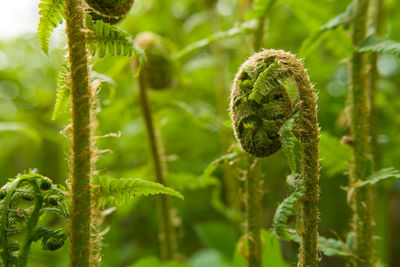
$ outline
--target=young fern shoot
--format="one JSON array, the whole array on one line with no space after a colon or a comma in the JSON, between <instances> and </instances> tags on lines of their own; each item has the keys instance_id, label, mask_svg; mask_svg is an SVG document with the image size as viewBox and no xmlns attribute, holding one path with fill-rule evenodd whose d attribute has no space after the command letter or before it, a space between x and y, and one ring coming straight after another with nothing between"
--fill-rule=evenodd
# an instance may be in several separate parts
<instances>
[{"instance_id":1,"label":"young fern shoot","mask_svg":"<svg viewBox=\"0 0 400 267\"><path fill-rule=\"evenodd\" d=\"M148 94L149 88L158 89L163 89L170 88L173 84L173 65L165 48L161 42L161 37L151 33L146 32L137 36L135 39L136 44L145 50L147 61L144 65L142 70L137 80L137 84L139 93L139 101L146 129L147 139L149 146L154 178L155 182L165 185L166 183L165 179L166 171L162 146L155 127ZM177 258L177 243L170 200L170 197L166 195L159 195L156 203L159 222L159 238L161 250L161 259L165 261Z\"/></svg>"},{"instance_id":2,"label":"young fern shoot","mask_svg":"<svg viewBox=\"0 0 400 267\"><path fill-rule=\"evenodd\" d=\"M249 58L240 68L235 78L231 94L231 103L230 107L235 135L243 150L255 157L267 157L275 153L281 148L280 131L283 125L293 114L293 104L284 85L285 80L290 79L294 81L297 87L297 96L299 100L295 107L299 112L299 117L296 121L296 131L301 141L302 153L301 171L303 191L301 202L301 212L299 218L301 226L298 230L301 239L299 261L299 266L306 266L317 267L319 259L318 254L318 223L319 215L318 208L319 190L318 186L319 174L318 148L319 130L317 121L316 98L313 92L313 88L307 73L302 64L293 54L280 50L262 50ZM262 266L256 259L255 251L249 251L249 267ZM254 181L249 177L249 189ZM253 238L249 235L249 242L254 242ZM252 207L247 207L248 213ZM255 230L249 229L250 234Z\"/></svg>"}]
</instances>

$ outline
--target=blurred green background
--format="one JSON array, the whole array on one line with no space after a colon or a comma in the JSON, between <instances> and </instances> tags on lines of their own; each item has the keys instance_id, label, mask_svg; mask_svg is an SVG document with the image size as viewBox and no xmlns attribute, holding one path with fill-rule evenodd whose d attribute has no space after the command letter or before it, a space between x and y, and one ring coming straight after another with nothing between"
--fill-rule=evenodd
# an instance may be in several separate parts
<instances>
[{"instance_id":1,"label":"blurred green background","mask_svg":"<svg viewBox=\"0 0 400 267\"><path fill-rule=\"evenodd\" d=\"M180 179L197 179L213 160L229 152L229 147L236 143L229 123L228 105L230 87L238 67L252 52L253 34L245 34L222 40L177 61L178 81L174 88L166 91L152 91L150 95L157 126L161 134L166 154L170 186L184 193L185 200L172 200L177 217L179 249L183 259L195 267L220 267L231 266L235 245L244 230L243 224L217 209L210 200L217 187L187 188L178 184ZM68 142L60 133L70 122L68 113L54 121L50 120L55 100L57 71L64 60L66 42L61 25L51 39L50 57L44 56L35 33L0 41L0 181L3 185L9 178L26 169L35 168L58 183L65 184L68 174ZM304 61L319 98L319 120L321 128L321 175L320 232L325 236L343 239L350 230L351 212L346 202L347 168L346 147L339 142L342 136L347 134L345 109L347 94L349 57L352 51L350 31L342 26L325 35ZM130 59L122 57L100 59L93 57L93 76L105 79L99 94L97 136L121 132L120 138L100 138L97 143L98 149L109 149L113 152L101 155L97 163L99 173L116 177L151 179L147 146ZM129 15L118 26L134 36L143 31L151 31L164 37L172 50L176 52L188 45L209 36L216 31L227 30L245 19L248 7L245 0L196 1L192 0L137 0ZM107 217L104 223L110 229L104 237L103 255L101 266L128 266L145 257L158 255L157 228L154 197L136 198L130 204L117 210ZM350 1L338 0L301 1L283 0L275 4L267 20L263 48L283 49L298 54L302 42L332 18L345 10ZM380 76L376 101L378 112L378 140L381 153L379 166L400 168L400 71L399 58L385 54L379 56L378 64ZM378 185L376 193L376 223L378 252L383 262L392 267L400 266L400 182L392 181ZM264 176L263 227L269 230L276 207L289 193L285 181L289 172L284 155L280 152L262 162ZM385 2L383 35L400 42L400 3L395 0ZM31 266L68 266L68 246L57 252L43 252L36 243L31 256ZM292 265L296 265L297 248L295 244L281 243L285 260ZM345 266L342 258L322 256L321 266ZM240 182L240 165L232 164L229 178ZM226 187L222 186L219 197L222 202L228 203ZM223 168L219 167L213 174L223 184ZM241 192L232 192L240 205ZM14 27L2 20L3 27Z\"/></svg>"}]
</instances>

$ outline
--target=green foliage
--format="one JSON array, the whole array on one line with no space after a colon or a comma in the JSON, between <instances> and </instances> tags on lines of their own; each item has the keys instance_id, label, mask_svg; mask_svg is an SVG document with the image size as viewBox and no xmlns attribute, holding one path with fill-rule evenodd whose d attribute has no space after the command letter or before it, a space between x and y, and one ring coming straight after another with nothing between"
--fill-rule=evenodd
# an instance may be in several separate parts
<instances>
[{"instance_id":1,"label":"green foliage","mask_svg":"<svg viewBox=\"0 0 400 267\"><path fill-rule=\"evenodd\" d=\"M55 27L62 23L64 16L64 11L65 7L64 4L64 0L41 0L41 3L39 4L40 12L39 10L40 19L37 30L41 48L46 55L48 54L49 44L49 40L52 32Z\"/></svg>"},{"instance_id":2,"label":"green foliage","mask_svg":"<svg viewBox=\"0 0 400 267\"><path fill-rule=\"evenodd\" d=\"M327 132L321 132L319 144L320 151L321 165L323 166L324 172L326 172L329 177L332 177L336 175L341 174L348 170L348 165L351 161L352 153L351 149L348 145L340 143L340 140ZM340 157L336 156L340 154Z\"/></svg>"},{"instance_id":3,"label":"green foliage","mask_svg":"<svg viewBox=\"0 0 400 267\"><path fill-rule=\"evenodd\" d=\"M155 257L149 257L140 260L136 263L129 266L132 267L189 267L189 265L172 261L164 263L163 263L158 259Z\"/></svg>"},{"instance_id":4,"label":"green foliage","mask_svg":"<svg viewBox=\"0 0 400 267\"><path fill-rule=\"evenodd\" d=\"M159 194L165 194L169 195L183 199L183 195L176 191L170 188L166 187L161 184L138 179L114 179L107 176L97 176L93 182L94 186L93 191L94 195L98 198L102 206L117 205L123 205L129 202L129 200L133 197L144 195L145 196Z\"/></svg>"},{"instance_id":5,"label":"green foliage","mask_svg":"<svg viewBox=\"0 0 400 267\"><path fill-rule=\"evenodd\" d=\"M43 250L56 250L62 247L67 236L63 229L53 230L37 226L41 217L46 211L55 213L66 219L69 215L65 193L61 187L53 185L51 180L33 171L17 175L16 178L12 179L0 189L0 206L1 210L0 231L1 257L4 266L9 266L18 262L18 266L27 266L28 258L30 251L31 243L42 240ZM19 239L17 235L23 235L23 240ZM26 201L29 203L27 207Z\"/></svg>"},{"instance_id":6,"label":"green foliage","mask_svg":"<svg viewBox=\"0 0 400 267\"><path fill-rule=\"evenodd\" d=\"M231 259L233 255L235 249L235 245L239 237L237 233L234 228L224 223L218 222L209 222L205 223L199 224L195 227L196 232L203 244L210 248L212 248L218 251L227 259Z\"/></svg>"},{"instance_id":7,"label":"green foliage","mask_svg":"<svg viewBox=\"0 0 400 267\"><path fill-rule=\"evenodd\" d=\"M287 159L289 167L293 174L295 173L299 173L300 169L299 166L299 162L301 154L301 143L299 139L294 135L293 130L295 124L295 120L299 117L297 113L294 115L284 123L280 131L281 140L283 153L284 153Z\"/></svg>"},{"instance_id":8,"label":"green foliage","mask_svg":"<svg viewBox=\"0 0 400 267\"><path fill-rule=\"evenodd\" d=\"M246 15L246 18L249 19L259 19L263 17L276 0L254 0L251 8Z\"/></svg>"},{"instance_id":9,"label":"green foliage","mask_svg":"<svg viewBox=\"0 0 400 267\"><path fill-rule=\"evenodd\" d=\"M297 234L293 233L292 231L288 230L287 225L289 217L296 214L299 206L299 202L303 194L303 187L300 187L296 190L279 205L275 213L273 220L272 226L273 230L272 230L275 235L280 238L288 241L297 239Z\"/></svg>"},{"instance_id":10,"label":"green foliage","mask_svg":"<svg viewBox=\"0 0 400 267\"><path fill-rule=\"evenodd\" d=\"M115 55L129 56L130 58L134 53L138 58L139 62L139 66L137 71L135 75L138 75L143 65L146 60L146 56L143 50L135 44L129 34L119 29L115 26L108 23L103 22L102 20L98 20L94 22L91 16L87 14L85 19L85 23L86 27L89 31L87 35L88 48L92 53L93 55L97 53L98 57L102 58L106 55L114 56Z\"/></svg>"},{"instance_id":11,"label":"green foliage","mask_svg":"<svg viewBox=\"0 0 400 267\"><path fill-rule=\"evenodd\" d=\"M381 37L371 35L364 40L360 46L359 51L362 52L371 52L384 53L388 53L396 55L398 57L400 57L400 43L392 40Z\"/></svg>"},{"instance_id":12,"label":"green foliage","mask_svg":"<svg viewBox=\"0 0 400 267\"><path fill-rule=\"evenodd\" d=\"M318 242L319 250L323 252L326 256L332 256L336 255L341 256L352 256L351 252L347 247L345 243L339 240L329 238L325 238L321 236L320 235Z\"/></svg>"},{"instance_id":13,"label":"green foliage","mask_svg":"<svg viewBox=\"0 0 400 267\"><path fill-rule=\"evenodd\" d=\"M359 188L368 185L373 185L386 180L389 179L395 178L396 179L400 179L400 171L393 168L386 168L378 171L369 176L366 180L361 182L362 181L358 182L354 185L354 187Z\"/></svg>"},{"instance_id":14,"label":"green foliage","mask_svg":"<svg viewBox=\"0 0 400 267\"><path fill-rule=\"evenodd\" d=\"M68 80L69 69L67 64L65 63L66 64L62 64L59 70L57 79L56 98L53 112L52 116L52 120L56 120L62 112L64 112L69 106L69 99L70 93L69 88L67 84Z\"/></svg>"},{"instance_id":15,"label":"green foliage","mask_svg":"<svg viewBox=\"0 0 400 267\"><path fill-rule=\"evenodd\" d=\"M290 265L284 261L281 251L279 242L274 235L264 230L261 231L262 239L262 258L263 266L285 267L289 267ZM237 244L233 262L232 267L247 267L247 246L246 242L247 238L242 237Z\"/></svg>"},{"instance_id":16,"label":"green foliage","mask_svg":"<svg viewBox=\"0 0 400 267\"><path fill-rule=\"evenodd\" d=\"M323 39L328 37L330 37L326 35L340 26L344 25L345 27L349 27L352 20L353 9L353 5L351 2L343 13L341 13L322 26L321 25L320 29L312 34L306 39L303 42L300 49L299 54L302 57L306 57L321 43Z\"/></svg>"},{"instance_id":17,"label":"green foliage","mask_svg":"<svg viewBox=\"0 0 400 267\"><path fill-rule=\"evenodd\" d=\"M176 60L179 60L195 52L208 46L214 42L220 40L233 37L238 35L252 32L255 28L255 24L251 21L247 21L237 26L239 27L234 27L228 30L224 31L217 32L206 38L199 41L193 43L189 45L173 55L172 58Z\"/></svg>"},{"instance_id":18,"label":"green foliage","mask_svg":"<svg viewBox=\"0 0 400 267\"><path fill-rule=\"evenodd\" d=\"M13 122L0 122L0 133L3 132L20 132L27 136L28 137L33 141L36 143L41 143L41 137L37 131L33 128L23 123Z\"/></svg>"}]
</instances>

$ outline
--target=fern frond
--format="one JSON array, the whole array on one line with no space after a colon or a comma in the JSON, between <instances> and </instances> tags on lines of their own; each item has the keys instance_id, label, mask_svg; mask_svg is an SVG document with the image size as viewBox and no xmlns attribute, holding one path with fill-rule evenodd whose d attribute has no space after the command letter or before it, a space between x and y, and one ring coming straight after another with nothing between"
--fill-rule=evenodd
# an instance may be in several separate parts
<instances>
[{"instance_id":1,"label":"fern frond","mask_svg":"<svg viewBox=\"0 0 400 267\"><path fill-rule=\"evenodd\" d=\"M347 26L352 22L353 6L351 2L344 12L340 14L333 18L325 24L317 31L304 40L301 46L299 53L300 57L305 57L315 49L321 42L323 38L326 33L335 29L342 25Z\"/></svg>"},{"instance_id":2,"label":"fern frond","mask_svg":"<svg viewBox=\"0 0 400 267\"><path fill-rule=\"evenodd\" d=\"M249 20L251 21L246 21L241 24L238 27L234 27L228 30L224 31L217 32L206 38L193 43L187 46L173 55L172 56L173 60L178 60L183 58L188 55L195 52L208 46L212 43L216 41L237 36L237 35L249 33L254 31L256 27L256 24L254 20Z\"/></svg>"},{"instance_id":3,"label":"fern frond","mask_svg":"<svg viewBox=\"0 0 400 267\"><path fill-rule=\"evenodd\" d=\"M98 198L102 206L115 205L122 205L128 202L131 198L142 195L146 196L150 195L161 194L165 194L184 199L183 195L171 188L165 186L161 184L138 179L113 179L106 176L99 176L94 179L93 183L94 185L93 192Z\"/></svg>"},{"instance_id":4,"label":"fern frond","mask_svg":"<svg viewBox=\"0 0 400 267\"><path fill-rule=\"evenodd\" d=\"M119 29L115 26L108 23L103 22L102 20L98 20L94 22L91 16L87 14L85 19L85 23L86 27L89 31L87 35L88 47L89 51L93 54L97 54L101 59L106 55L114 56L115 55L129 56L130 57L134 54L138 57L139 63L138 69L135 75L139 74L146 60L146 56L144 52L141 48L137 46L127 32L123 31Z\"/></svg>"},{"instance_id":5,"label":"fern frond","mask_svg":"<svg viewBox=\"0 0 400 267\"><path fill-rule=\"evenodd\" d=\"M354 187L359 188L368 185L373 185L377 183L385 180L394 178L396 179L400 179L400 171L393 168L384 168L386 169L382 169L374 173L366 180L362 182L358 183L356 183Z\"/></svg>"},{"instance_id":6,"label":"fern frond","mask_svg":"<svg viewBox=\"0 0 400 267\"><path fill-rule=\"evenodd\" d=\"M390 53L400 57L400 43L392 40L372 35L366 38L361 45L359 49L360 52L369 52L386 53Z\"/></svg>"},{"instance_id":7,"label":"fern frond","mask_svg":"<svg viewBox=\"0 0 400 267\"><path fill-rule=\"evenodd\" d=\"M302 197L303 187L300 187L295 191L280 204L277 209L274 216L273 221L273 232L280 238L284 240L288 240L288 241L296 239L296 234L291 231L287 229L287 224L288 220L291 215L295 215L298 207L299 201Z\"/></svg>"},{"instance_id":8,"label":"fern frond","mask_svg":"<svg viewBox=\"0 0 400 267\"><path fill-rule=\"evenodd\" d=\"M330 238L327 238L320 236L318 240L318 244L319 250L323 252L326 256L332 256L336 255L343 256L353 256L345 243L342 241Z\"/></svg>"},{"instance_id":9,"label":"fern frond","mask_svg":"<svg viewBox=\"0 0 400 267\"><path fill-rule=\"evenodd\" d=\"M298 112L296 114L286 121L283 125L280 132L282 147L283 152L287 159L289 167L293 173L299 173L299 167L298 165L299 159L298 159L301 154L301 146L300 140L297 139L293 132L293 129L295 121L299 116Z\"/></svg>"},{"instance_id":10,"label":"fern frond","mask_svg":"<svg viewBox=\"0 0 400 267\"><path fill-rule=\"evenodd\" d=\"M60 24L61 24L64 18L64 11L65 7L64 4L64 0L41 0L41 2L39 5L40 11L39 9L40 18L37 30L37 32L39 39L41 48L46 55L48 54L49 42L50 37L53 30Z\"/></svg>"},{"instance_id":11,"label":"fern frond","mask_svg":"<svg viewBox=\"0 0 400 267\"><path fill-rule=\"evenodd\" d=\"M69 72L69 68L66 62L60 66L60 67L57 79L56 99L52 116L52 120L56 120L60 114L66 110L68 108L69 104L69 96L70 94L69 89L67 83L67 77Z\"/></svg>"}]
</instances>

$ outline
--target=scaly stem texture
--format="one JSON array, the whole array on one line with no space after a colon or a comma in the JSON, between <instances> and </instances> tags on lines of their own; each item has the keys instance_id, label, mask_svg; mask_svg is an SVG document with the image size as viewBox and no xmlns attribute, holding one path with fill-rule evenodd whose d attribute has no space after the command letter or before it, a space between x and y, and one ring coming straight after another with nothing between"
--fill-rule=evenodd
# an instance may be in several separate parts
<instances>
[{"instance_id":1,"label":"scaly stem texture","mask_svg":"<svg viewBox=\"0 0 400 267\"><path fill-rule=\"evenodd\" d=\"M352 85L351 89L352 105L352 122L354 157L354 167L352 176L353 182L367 179L371 172L369 133L369 115L367 95L366 62L365 54L354 51L352 58ZM354 198L355 218L354 226L356 235L355 250L357 258L355 262L355 266L361 267L372 267L375 263L375 255L373 241L373 215L372 194L370 185L357 190ZM366 34L366 26L369 2L368 0L354 0L353 45L357 48L365 38Z\"/></svg>"},{"instance_id":2,"label":"scaly stem texture","mask_svg":"<svg viewBox=\"0 0 400 267\"><path fill-rule=\"evenodd\" d=\"M91 203L90 184L91 180L92 146L91 111L92 94L89 82L88 54L86 46L86 39L84 31L84 14L82 0L65 0L66 10L66 31L68 40L69 58L69 64L71 73L71 104L72 132L71 143L72 147L71 154L72 158L70 163L71 201L71 213L69 234L70 246L70 266L79 267L89 266L91 257Z\"/></svg>"},{"instance_id":3,"label":"scaly stem texture","mask_svg":"<svg viewBox=\"0 0 400 267\"><path fill-rule=\"evenodd\" d=\"M261 205L262 201L262 180L260 176L260 165L259 160L253 157L249 156L249 165L247 173L246 171L245 184L245 193L246 209L247 239L249 252L248 253L248 267L262 267L262 254L261 252L262 248L261 235L260 231L262 223L261 220L262 209Z\"/></svg>"},{"instance_id":4,"label":"scaly stem texture","mask_svg":"<svg viewBox=\"0 0 400 267\"><path fill-rule=\"evenodd\" d=\"M141 74L138 79L139 100L146 128L147 136L153 168L154 178L156 182L165 185L165 170L162 159L161 148L157 141L157 137L155 128L153 122L151 110L147 94L148 89L146 87ZM174 259L176 259L177 245L175 233L175 229L173 225L172 219L170 199L168 196L160 195L157 198L157 209L159 224L159 239L161 247L161 257L163 261Z\"/></svg>"}]
</instances>

